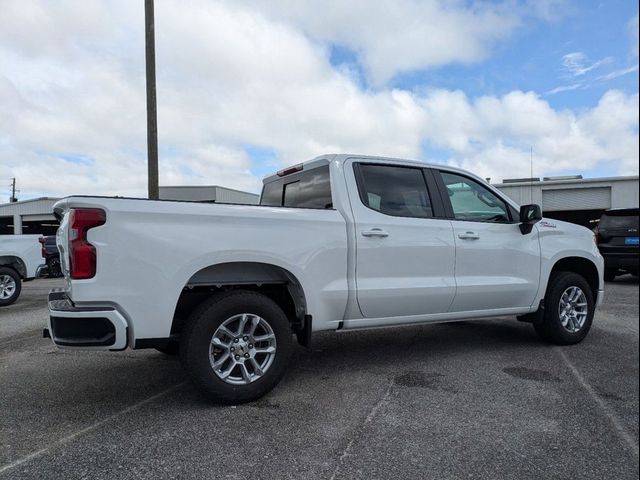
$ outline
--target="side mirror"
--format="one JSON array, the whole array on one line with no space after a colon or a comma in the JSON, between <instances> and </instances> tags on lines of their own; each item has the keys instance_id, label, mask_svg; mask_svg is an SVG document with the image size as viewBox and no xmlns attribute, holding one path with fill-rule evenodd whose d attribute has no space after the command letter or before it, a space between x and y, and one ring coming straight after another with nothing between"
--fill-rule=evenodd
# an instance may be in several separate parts
<instances>
[{"instance_id":1,"label":"side mirror","mask_svg":"<svg viewBox=\"0 0 640 480\"><path fill-rule=\"evenodd\" d=\"M540 206L536 204L531 204L527 205L520 206L520 223L519 227L523 235L525 235L531 232L533 228L533 225L542 219L542 214Z\"/></svg>"}]
</instances>

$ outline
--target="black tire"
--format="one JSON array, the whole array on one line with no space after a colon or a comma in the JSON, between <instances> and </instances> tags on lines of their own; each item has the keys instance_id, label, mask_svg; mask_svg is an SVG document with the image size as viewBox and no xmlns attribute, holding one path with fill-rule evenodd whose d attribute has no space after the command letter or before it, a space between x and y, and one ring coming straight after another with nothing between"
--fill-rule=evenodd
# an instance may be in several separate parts
<instances>
[{"instance_id":1,"label":"black tire","mask_svg":"<svg viewBox=\"0 0 640 480\"><path fill-rule=\"evenodd\" d=\"M573 272L557 272L550 278L546 293L544 302L545 306L543 318L539 323L534 324L535 329L540 338L548 342L558 345L567 345L579 343L585 338L591 327L595 308L593 294L588 282L580 275ZM588 309L586 318L581 328L575 332L571 332L562 325L559 308L561 297L565 291L572 287L579 287L585 294Z\"/></svg>"},{"instance_id":2,"label":"black tire","mask_svg":"<svg viewBox=\"0 0 640 480\"><path fill-rule=\"evenodd\" d=\"M205 301L192 312L181 334L180 355L183 365L197 389L209 399L220 404L238 404L253 401L263 396L276 386L284 375L293 346L291 326L284 312L274 301L259 293L237 290L216 295ZM273 330L277 347L273 362L263 376L252 382L244 385L233 385L219 378L211 366L209 349L213 335L221 324L232 317L244 313L256 315L265 320Z\"/></svg>"},{"instance_id":3,"label":"black tire","mask_svg":"<svg viewBox=\"0 0 640 480\"><path fill-rule=\"evenodd\" d=\"M59 258L53 258L48 262L49 264L49 277L52 278L58 278L62 277L62 272Z\"/></svg>"},{"instance_id":4,"label":"black tire","mask_svg":"<svg viewBox=\"0 0 640 480\"><path fill-rule=\"evenodd\" d=\"M10 296L6 298L0 298L0 306L7 306L13 303L17 300L20 295L21 289L21 279L19 275L16 271L11 268L7 267L0 267L0 278L5 276L11 278L15 284L15 288Z\"/></svg>"},{"instance_id":5,"label":"black tire","mask_svg":"<svg viewBox=\"0 0 640 480\"><path fill-rule=\"evenodd\" d=\"M169 341L165 346L161 347L156 347L155 349L160 352L167 355L177 355L179 354L179 350L180 344L178 341Z\"/></svg>"},{"instance_id":6,"label":"black tire","mask_svg":"<svg viewBox=\"0 0 640 480\"><path fill-rule=\"evenodd\" d=\"M618 274L619 273L617 269L613 269L609 268L605 269L604 278L604 280L609 282L613 282Z\"/></svg>"}]
</instances>

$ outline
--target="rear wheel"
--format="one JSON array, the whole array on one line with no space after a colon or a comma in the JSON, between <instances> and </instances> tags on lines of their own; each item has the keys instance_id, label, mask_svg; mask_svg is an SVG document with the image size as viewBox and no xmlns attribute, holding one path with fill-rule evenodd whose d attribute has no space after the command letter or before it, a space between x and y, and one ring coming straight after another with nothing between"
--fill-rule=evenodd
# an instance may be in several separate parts
<instances>
[{"instance_id":1,"label":"rear wheel","mask_svg":"<svg viewBox=\"0 0 640 480\"><path fill-rule=\"evenodd\" d=\"M197 308L191 315L181 335L180 354L183 365L197 388L207 397L217 403L236 404L253 401L268 393L280 380L284 374L292 347L292 333L288 319L279 306L266 296L254 292L242 291L233 291L212 297Z\"/></svg>"},{"instance_id":2,"label":"rear wheel","mask_svg":"<svg viewBox=\"0 0 640 480\"><path fill-rule=\"evenodd\" d=\"M558 272L551 277L545 297L545 306L543 318L541 322L534 324L534 328L540 337L546 341L560 345L565 345L579 343L585 338L591 328L594 312L594 301L591 289L587 282L581 275L571 272Z\"/></svg>"},{"instance_id":3,"label":"rear wheel","mask_svg":"<svg viewBox=\"0 0 640 480\"><path fill-rule=\"evenodd\" d=\"M0 306L6 306L15 302L19 297L21 290L21 281L20 277L16 271L7 267L0 267Z\"/></svg>"},{"instance_id":4,"label":"rear wheel","mask_svg":"<svg viewBox=\"0 0 640 480\"><path fill-rule=\"evenodd\" d=\"M55 257L57 258L52 258L49 262L49 277L52 278L57 278L62 277L62 272L59 258Z\"/></svg>"}]
</instances>

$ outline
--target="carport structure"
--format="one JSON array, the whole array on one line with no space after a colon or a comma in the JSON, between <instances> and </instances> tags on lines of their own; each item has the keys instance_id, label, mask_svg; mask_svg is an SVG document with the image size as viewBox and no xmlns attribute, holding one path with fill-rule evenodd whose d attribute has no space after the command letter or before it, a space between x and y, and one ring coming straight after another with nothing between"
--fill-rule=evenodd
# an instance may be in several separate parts
<instances>
[{"instance_id":1,"label":"carport structure","mask_svg":"<svg viewBox=\"0 0 640 480\"><path fill-rule=\"evenodd\" d=\"M60 198L46 197L37 198L0 205L0 234L30 234L55 235L59 223L53 214L53 204Z\"/></svg>"}]
</instances>

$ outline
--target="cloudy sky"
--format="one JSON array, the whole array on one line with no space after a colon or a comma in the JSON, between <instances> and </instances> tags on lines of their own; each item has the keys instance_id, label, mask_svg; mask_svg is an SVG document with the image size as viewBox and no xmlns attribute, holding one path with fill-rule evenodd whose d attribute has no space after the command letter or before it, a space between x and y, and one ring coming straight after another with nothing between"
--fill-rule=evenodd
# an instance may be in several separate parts
<instances>
[{"instance_id":1,"label":"cloudy sky","mask_svg":"<svg viewBox=\"0 0 640 480\"><path fill-rule=\"evenodd\" d=\"M258 192L262 175L323 153L344 152L397 156L462 166L492 180L529 175L529 156L533 148L535 176L580 173L587 176L638 174L638 11L636 2L537 1L329 0L317 1L287 0L156 0L157 82L161 185L216 184ZM16 176L21 199L45 195L91 194L146 195L146 147L143 0L40 0L0 0L0 186L0 201L7 201L9 180Z\"/></svg>"}]
</instances>

